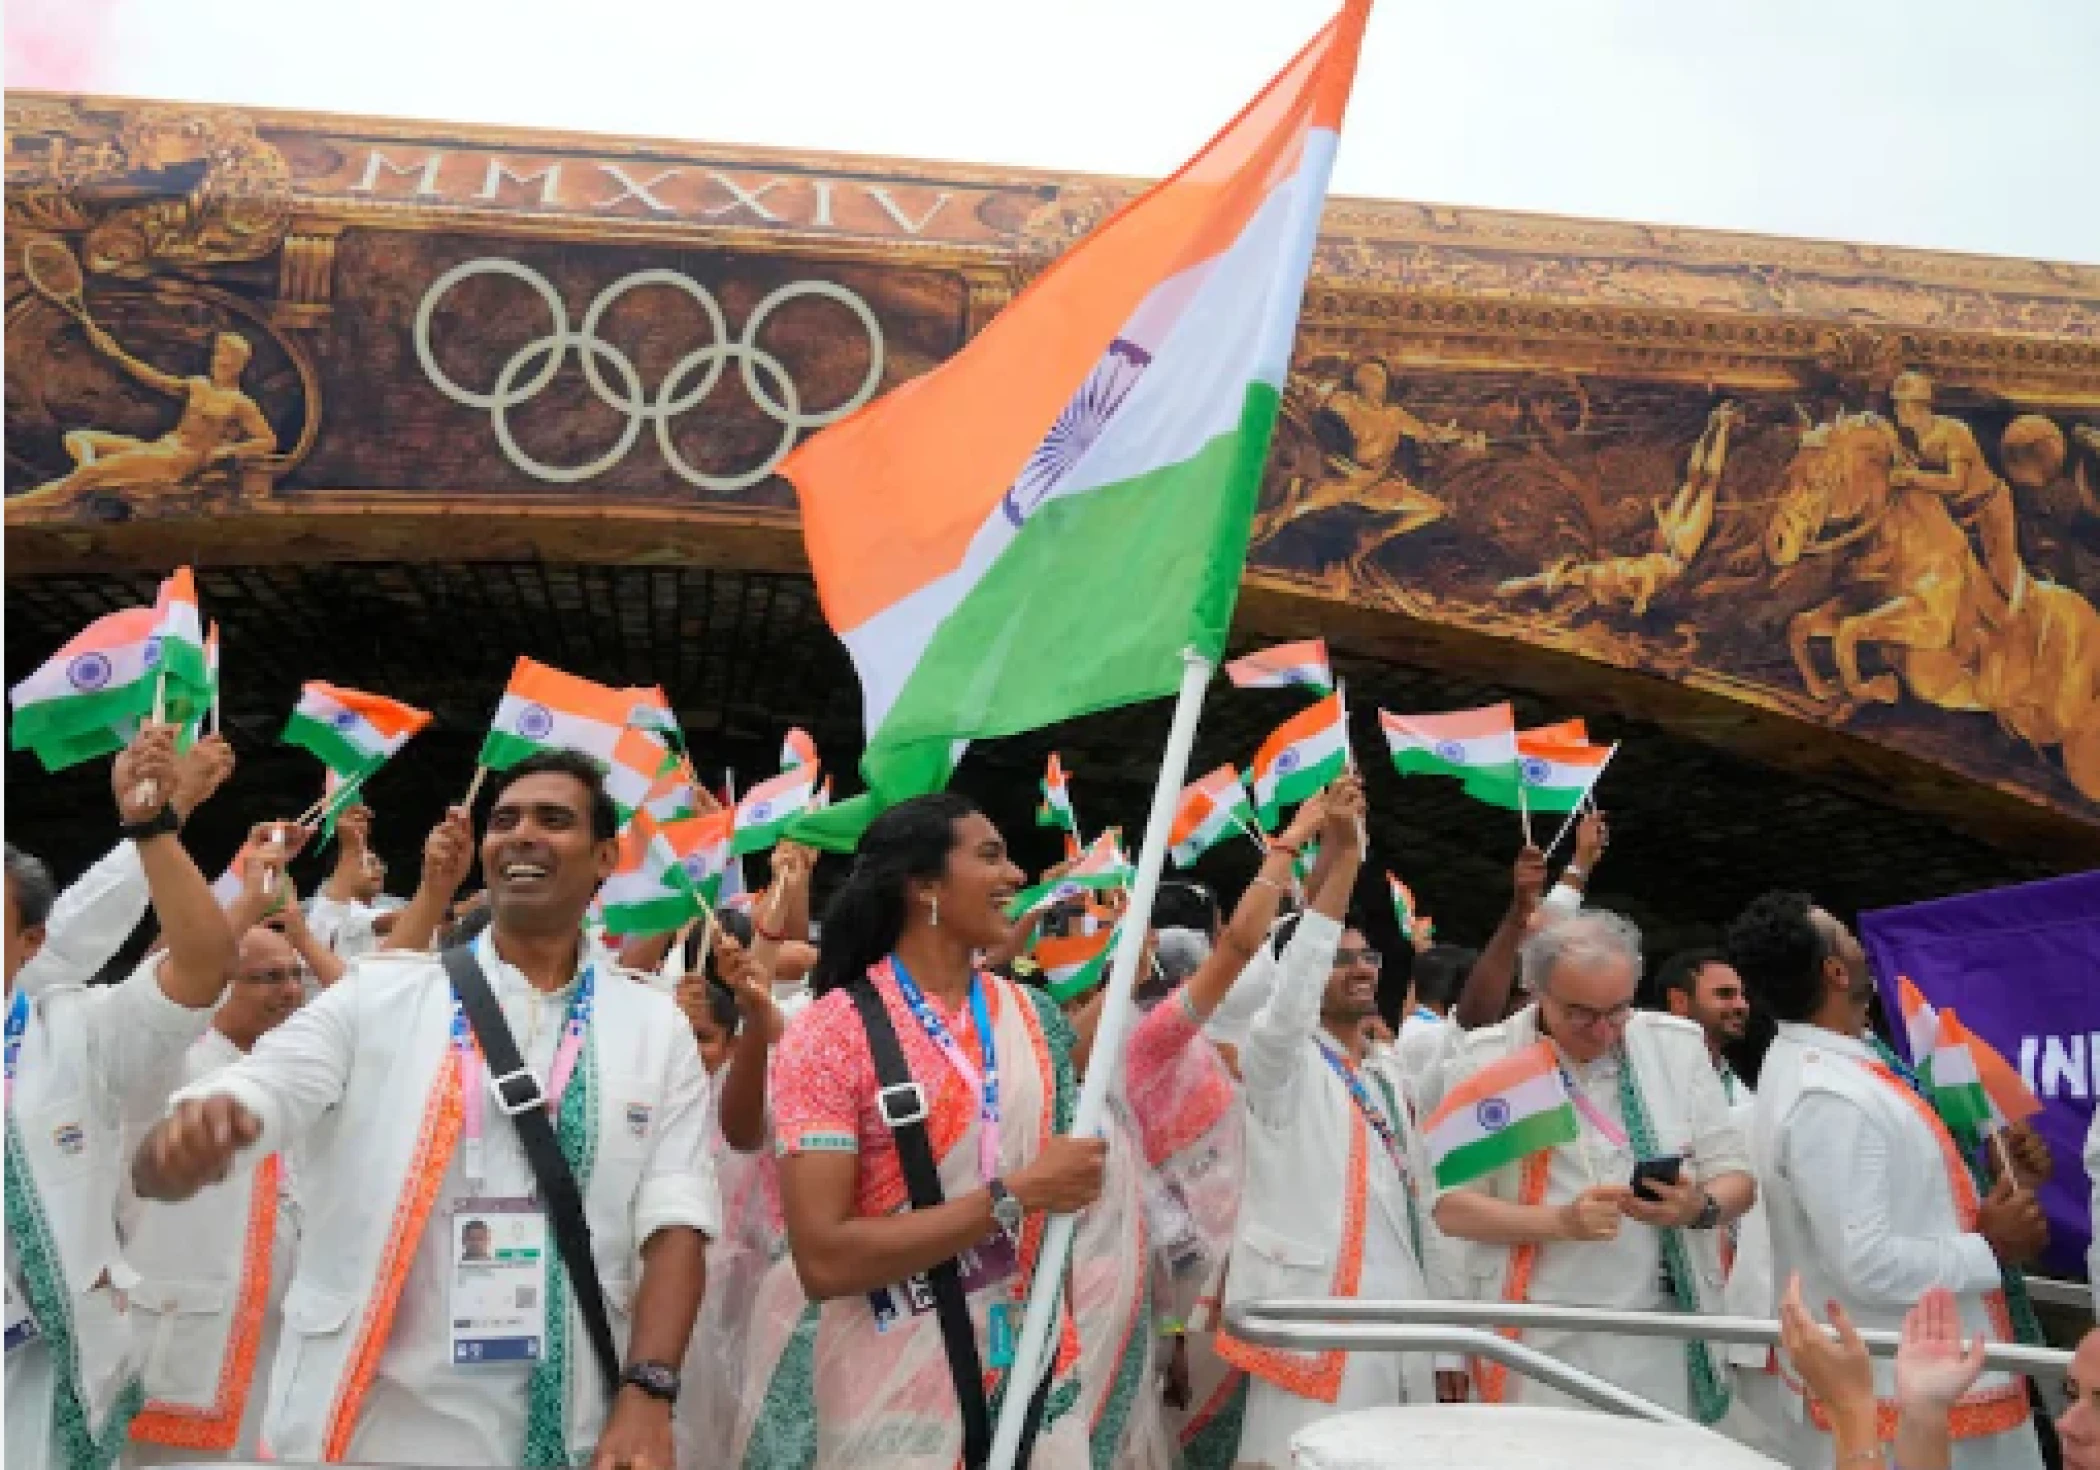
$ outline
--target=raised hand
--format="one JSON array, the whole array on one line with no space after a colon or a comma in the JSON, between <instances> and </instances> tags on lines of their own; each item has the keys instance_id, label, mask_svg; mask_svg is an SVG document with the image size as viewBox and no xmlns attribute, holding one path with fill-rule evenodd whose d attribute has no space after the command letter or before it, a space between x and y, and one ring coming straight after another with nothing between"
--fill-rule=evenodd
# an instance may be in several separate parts
<instances>
[{"instance_id":1,"label":"raised hand","mask_svg":"<svg viewBox=\"0 0 2100 1470\"><path fill-rule=\"evenodd\" d=\"M449 902L466 880L475 860L475 846L471 822L464 808L451 807L427 838L423 849L422 884Z\"/></svg>"},{"instance_id":2,"label":"raised hand","mask_svg":"<svg viewBox=\"0 0 2100 1470\"><path fill-rule=\"evenodd\" d=\"M1609 844L1610 836L1606 814L1600 809L1593 808L1578 821L1575 834L1574 863L1585 875L1593 873Z\"/></svg>"},{"instance_id":3,"label":"raised hand","mask_svg":"<svg viewBox=\"0 0 2100 1470\"><path fill-rule=\"evenodd\" d=\"M1514 864L1513 879L1512 913L1520 922L1527 923L1537 911L1544 897L1547 877L1546 861L1543 853L1536 846L1527 845L1520 851Z\"/></svg>"},{"instance_id":4,"label":"raised hand","mask_svg":"<svg viewBox=\"0 0 2100 1470\"><path fill-rule=\"evenodd\" d=\"M175 784L172 799L179 817L186 821L192 812L218 791L231 776L235 768L233 749L223 736L213 733L195 742L189 750L177 756Z\"/></svg>"},{"instance_id":5,"label":"raised hand","mask_svg":"<svg viewBox=\"0 0 2100 1470\"><path fill-rule=\"evenodd\" d=\"M111 783L121 822L132 824L147 821L158 815L173 797L177 786L178 762L174 747L176 733L173 726L146 724L113 762Z\"/></svg>"},{"instance_id":6,"label":"raised hand","mask_svg":"<svg viewBox=\"0 0 2100 1470\"><path fill-rule=\"evenodd\" d=\"M1953 1292L1944 1286L1928 1289L1904 1320L1901 1343L1895 1359L1897 1399L1902 1410L1939 1420L1970 1389L1985 1368L1985 1339L1979 1334L1964 1346L1957 1301Z\"/></svg>"},{"instance_id":7,"label":"raised hand","mask_svg":"<svg viewBox=\"0 0 2100 1470\"><path fill-rule=\"evenodd\" d=\"M1872 1367L1866 1348L1841 1305L1833 1300L1826 1305L1835 1340L1816 1323L1803 1302L1799 1274L1792 1277L1780 1306L1782 1345L1798 1376L1835 1416L1871 1408L1874 1397Z\"/></svg>"}]
</instances>

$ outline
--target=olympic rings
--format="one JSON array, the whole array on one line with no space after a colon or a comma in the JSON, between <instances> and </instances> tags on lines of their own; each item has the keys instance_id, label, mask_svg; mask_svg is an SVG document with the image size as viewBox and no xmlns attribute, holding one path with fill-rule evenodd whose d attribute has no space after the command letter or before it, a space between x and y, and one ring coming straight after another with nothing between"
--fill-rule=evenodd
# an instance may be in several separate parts
<instances>
[{"instance_id":1,"label":"olympic rings","mask_svg":"<svg viewBox=\"0 0 2100 1470\"><path fill-rule=\"evenodd\" d=\"M724 493L742 490L769 478L803 432L828 425L855 411L873 397L885 368L885 343L879 319L859 295L836 283L807 279L780 286L759 301L739 333L732 337L723 308L705 286L682 273L661 267L634 271L601 290L587 307L579 329L571 330L568 309L557 289L535 269L513 260L491 257L464 261L435 279L418 305L413 328L415 351L431 384L454 402L488 413L498 446L515 468L545 483L574 484L595 478L623 462L647 424L653 424L659 450L674 472L697 488ZM440 304L456 285L482 275L506 276L525 283L550 313L551 331L519 347L503 365L488 393L457 384L439 366L431 345L431 323ZM787 366L756 342L768 317L791 301L807 297L835 302L856 317L869 343L869 363L863 379L850 397L830 409L806 410ZM608 407L627 416L622 432L609 451L581 465L555 465L536 460L519 445L511 424L511 412L540 396L566 364L573 347L591 391ZM597 334L605 313L628 292L651 287L673 288L692 300L707 319L711 341L678 359L650 400L632 360ZM760 465L736 474L715 475L696 468L681 455L674 442L671 420L696 408L712 394L733 360L753 405L782 427L780 439ZM618 384L607 382L607 365Z\"/></svg>"}]
</instances>

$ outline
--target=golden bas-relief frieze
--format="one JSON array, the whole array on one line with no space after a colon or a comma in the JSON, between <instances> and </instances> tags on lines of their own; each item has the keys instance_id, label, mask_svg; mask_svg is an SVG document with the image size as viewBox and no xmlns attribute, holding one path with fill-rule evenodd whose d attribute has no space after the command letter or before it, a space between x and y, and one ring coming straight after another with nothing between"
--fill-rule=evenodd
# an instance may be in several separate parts
<instances>
[{"instance_id":1,"label":"golden bas-relief frieze","mask_svg":"<svg viewBox=\"0 0 2100 1470\"><path fill-rule=\"evenodd\" d=\"M358 556L372 535L440 557L459 550L402 531L416 515L466 511L557 556L588 547L609 510L690 550L693 524L792 529L793 497L776 468L796 442L956 353L1004 303L1143 186L985 167L17 93L7 99L7 517L16 572L86 554L123 558L127 535L184 518L271 515L312 554ZM2100 268L1341 198L1327 210L1251 544L1249 576L1266 587L1410 620L1658 677L1823 731L1843 731L2091 825L2100 813Z\"/></svg>"}]
</instances>

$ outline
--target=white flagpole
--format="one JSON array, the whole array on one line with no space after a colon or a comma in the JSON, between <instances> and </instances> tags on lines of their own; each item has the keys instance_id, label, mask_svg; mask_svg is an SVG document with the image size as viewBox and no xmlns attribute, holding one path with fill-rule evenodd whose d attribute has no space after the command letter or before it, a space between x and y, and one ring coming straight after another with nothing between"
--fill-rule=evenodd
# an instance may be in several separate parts
<instances>
[{"instance_id":1,"label":"white flagpole","mask_svg":"<svg viewBox=\"0 0 2100 1470\"><path fill-rule=\"evenodd\" d=\"M1349 727L1349 720L1345 681L1337 680L1336 686L1344 736L1345 768L1352 775L1358 774L1358 769L1353 750L1353 741ZM1359 818L1356 824L1360 854L1367 860L1369 852L1368 836L1364 820Z\"/></svg>"},{"instance_id":2,"label":"white flagpole","mask_svg":"<svg viewBox=\"0 0 2100 1470\"><path fill-rule=\"evenodd\" d=\"M1577 806L1571 810L1553 839L1543 855L1550 858L1581 814L1584 802L1578 802ZM1614 742L1601 763L1583 800L1593 805L1593 795L1596 784L1600 782L1605 770L1615 756L1620 743Z\"/></svg>"},{"instance_id":3,"label":"white flagpole","mask_svg":"<svg viewBox=\"0 0 2100 1470\"><path fill-rule=\"evenodd\" d=\"M1071 1132L1072 1136L1099 1136L1110 1087L1118 1067L1133 1013L1132 995L1178 801L1193 749L1205 688L1214 666L1192 648L1184 652L1184 671L1146 825L1129 907L1119 922L1122 928ZM1076 1224L1076 1215L1058 1215L1048 1221L986 1470L1013 1470L1029 1402L1048 1365L1047 1358Z\"/></svg>"}]
</instances>

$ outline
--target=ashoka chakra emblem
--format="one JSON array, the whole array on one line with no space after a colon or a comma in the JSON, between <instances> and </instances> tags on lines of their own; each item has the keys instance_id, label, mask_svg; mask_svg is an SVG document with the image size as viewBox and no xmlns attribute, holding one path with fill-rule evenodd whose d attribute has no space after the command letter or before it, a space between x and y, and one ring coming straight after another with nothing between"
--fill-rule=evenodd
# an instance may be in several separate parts
<instances>
[{"instance_id":1,"label":"ashoka chakra emblem","mask_svg":"<svg viewBox=\"0 0 2100 1470\"><path fill-rule=\"evenodd\" d=\"M163 657L162 640L159 636L151 636L144 643L142 656L145 667L153 668L159 665Z\"/></svg>"},{"instance_id":2,"label":"ashoka chakra emblem","mask_svg":"<svg viewBox=\"0 0 2100 1470\"><path fill-rule=\"evenodd\" d=\"M547 708L536 703L527 705L519 714L516 724L517 732L527 740L541 741L553 732L555 718Z\"/></svg>"},{"instance_id":3,"label":"ashoka chakra emblem","mask_svg":"<svg viewBox=\"0 0 2100 1470\"><path fill-rule=\"evenodd\" d=\"M1522 780L1528 785L1544 785L1550 774L1550 764L1540 757L1525 757L1521 763Z\"/></svg>"},{"instance_id":4,"label":"ashoka chakra emblem","mask_svg":"<svg viewBox=\"0 0 2100 1470\"><path fill-rule=\"evenodd\" d=\"M1277 756L1273 768L1277 775L1287 775L1298 769L1302 763L1302 758L1295 749L1286 749Z\"/></svg>"},{"instance_id":5,"label":"ashoka chakra emblem","mask_svg":"<svg viewBox=\"0 0 2100 1470\"><path fill-rule=\"evenodd\" d=\"M1511 1110L1507 1101L1499 1097L1490 1097L1480 1102L1475 1109L1476 1119L1483 1128L1491 1132L1497 1132L1507 1127L1511 1120Z\"/></svg>"},{"instance_id":6,"label":"ashoka chakra emblem","mask_svg":"<svg viewBox=\"0 0 2100 1470\"><path fill-rule=\"evenodd\" d=\"M1447 739L1436 743L1432 750L1436 758L1447 763L1463 763L1465 755L1464 747L1457 741Z\"/></svg>"},{"instance_id":7,"label":"ashoka chakra emblem","mask_svg":"<svg viewBox=\"0 0 2100 1470\"><path fill-rule=\"evenodd\" d=\"M1011 486L1003 504L1008 517L1017 529L1044 501L1101 436L1152 360L1149 351L1120 337L1112 342L1087 379L1071 398Z\"/></svg>"},{"instance_id":8,"label":"ashoka chakra emblem","mask_svg":"<svg viewBox=\"0 0 2100 1470\"><path fill-rule=\"evenodd\" d=\"M107 686L113 676L113 666L106 656L98 652L88 652L77 656L68 664L66 672L68 680L76 690L93 693Z\"/></svg>"},{"instance_id":9,"label":"ashoka chakra emblem","mask_svg":"<svg viewBox=\"0 0 2100 1470\"><path fill-rule=\"evenodd\" d=\"M771 814L770 802L761 801L749 808L749 819L751 823L763 823L768 820Z\"/></svg>"},{"instance_id":10,"label":"ashoka chakra emblem","mask_svg":"<svg viewBox=\"0 0 2100 1470\"><path fill-rule=\"evenodd\" d=\"M356 728L360 722L358 715L349 709L341 709L332 717L330 723L335 730L347 732Z\"/></svg>"}]
</instances>

